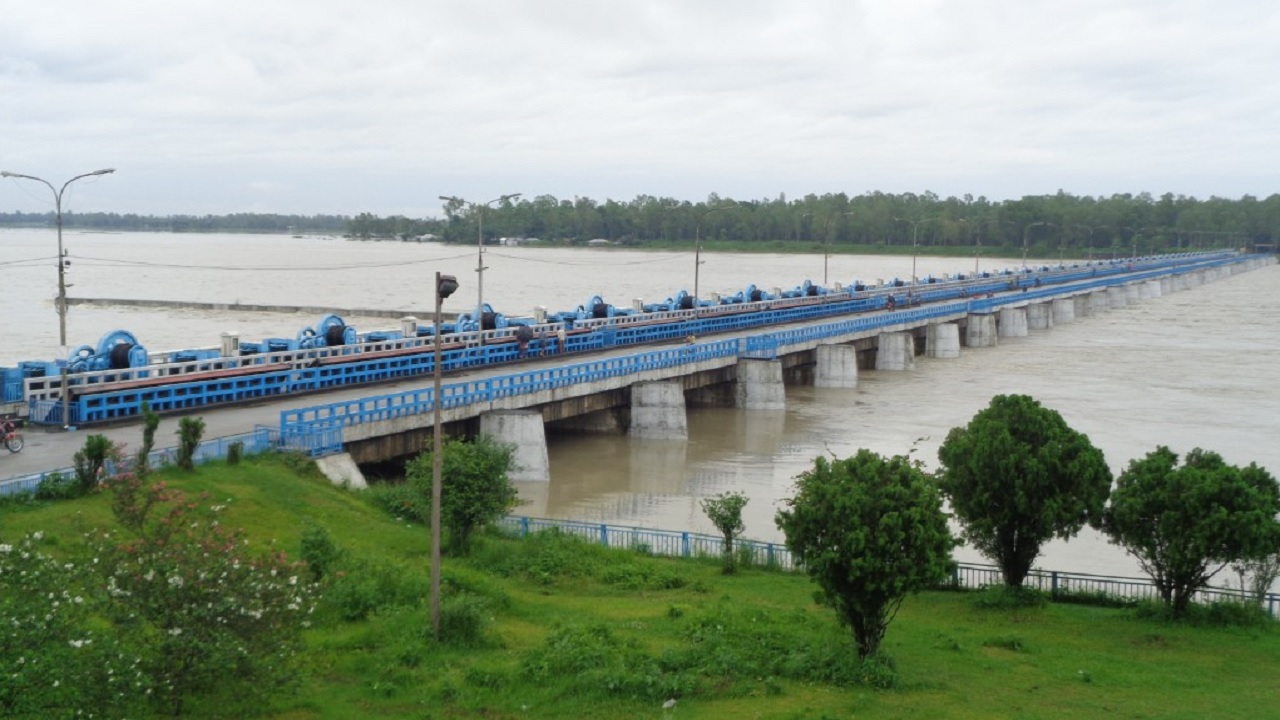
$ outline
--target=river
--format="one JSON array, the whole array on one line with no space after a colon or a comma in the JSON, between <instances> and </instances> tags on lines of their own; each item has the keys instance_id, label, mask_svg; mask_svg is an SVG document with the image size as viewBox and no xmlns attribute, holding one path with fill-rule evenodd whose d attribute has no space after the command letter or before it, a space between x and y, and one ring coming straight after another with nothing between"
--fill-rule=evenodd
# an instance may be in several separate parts
<instances>
[{"instance_id":1,"label":"river","mask_svg":"<svg viewBox=\"0 0 1280 720\"><path fill-rule=\"evenodd\" d=\"M747 537L780 540L772 516L792 491L792 481L818 454L850 455L863 446L884 454L911 453L931 468L948 429L965 423L997 393L1027 393L1058 412L1102 449L1115 472L1162 443L1181 453L1196 447L1217 451L1234 464L1256 463L1280 473L1280 390L1276 390L1274 368L1280 345L1280 267L1270 267L1112 311L981 349L965 350L958 360L917 359L914 371L862 373L856 390L788 386L785 412L690 409L688 442L632 441L622 437L550 436L551 483L522 487L528 514L649 527L714 531L698 506L703 497L738 489L751 498L744 512ZM113 234L67 233L69 296L404 309L429 307L431 277L436 270L456 275L463 287L444 306L455 313L475 306L476 249L451 246L254 235ZM510 315L530 314L535 304L566 311L597 293L616 305L661 299L693 284L693 253L604 249L489 247L485 253L484 300ZM0 285L9 310L0 317L0 365L57 355L55 239L51 231L0 230ZM209 312L74 306L68 317L69 345L93 344L110 329L129 329L151 350L212 346L224 330L238 330L244 340L291 335L319 318L297 314ZM747 285L793 287L807 278L822 281L822 255L703 253L701 291L737 291ZM1041 567L1104 574L1141 575L1132 559L1089 530L1069 542L1052 542L1041 557ZM829 262L832 283L910 275L910 256L833 256ZM973 270L973 260L920 257L919 275ZM393 327L393 320L346 318L360 330ZM1016 260L982 258L983 270L1016 265ZM979 561L971 549L960 548L958 558Z\"/></svg>"}]
</instances>

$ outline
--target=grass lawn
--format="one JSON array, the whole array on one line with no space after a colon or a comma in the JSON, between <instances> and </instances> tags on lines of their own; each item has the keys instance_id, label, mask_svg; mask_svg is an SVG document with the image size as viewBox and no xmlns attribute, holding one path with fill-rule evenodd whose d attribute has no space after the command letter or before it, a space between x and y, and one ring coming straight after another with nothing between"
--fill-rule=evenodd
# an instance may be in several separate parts
<instances>
[{"instance_id":1,"label":"grass lawn","mask_svg":"<svg viewBox=\"0 0 1280 720\"><path fill-rule=\"evenodd\" d=\"M162 477L191 495L207 492L211 503L226 504L225 522L246 528L254 547L298 554L304 529L321 526L346 555L326 581L326 593L307 638L306 677L296 694L279 698L261 717L295 720L354 718L930 718L1279 718L1280 637L1273 627L1202 627L1137 618L1134 611L1070 605L1014 610L978 609L971 593L928 592L906 599L882 646L896 668L896 684L877 690L832 611L813 602L814 588L805 577L749 568L725 577L715 559L675 560L605 549L553 534L524 540L482 536L470 557L445 559L446 622L456 643L432 644L427 602L428 529L392 520L355 492L335 488L294 460L258 456L233 467L211 463L189 474L166 470ZM0 541L9 542L35 529L58 537L58 548L73 547L83 529L112 524L107 495L55 503L0 506ZM196 701L192 716L218 716Z\"/></svg>"}]
</instances>

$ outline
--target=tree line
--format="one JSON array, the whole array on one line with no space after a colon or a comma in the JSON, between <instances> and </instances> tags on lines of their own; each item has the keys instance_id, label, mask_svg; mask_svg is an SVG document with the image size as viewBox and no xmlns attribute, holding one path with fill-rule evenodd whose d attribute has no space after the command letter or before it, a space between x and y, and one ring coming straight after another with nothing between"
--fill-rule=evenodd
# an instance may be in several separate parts
<instances>
[{"instance_id":1,"label":"tree line","mask_svg":"<svg viewBox=\"0 0 1280 720\"><path fill-rule=\"evenodd\" d=\"M112 231L286 233L315 233L346 234L353 218L343 215L315 215L311 216L258 213L239 213L224 215L177 215L163 216L109 213L83 213L63 212L63 224L65 228ZM57 223L54 212L32 213L0 213L0 227L53 227Z\"/></svg>"},{"instance_id":2,"label":"tree line","mask_svg":"<svg viewBox=\"0 0 1280 720\"><path fill-rule=\"evenodd\" d=\"M714 194L698 202L642 194L629 201L583 197L564 199L545 194L529 198L517 197L489 205L448 202L442 218L382 217L366 212L353 216L256 214L155 216L107 213L64 213L64 226L85 229L188 232L336 233L359 239L411 239L434 237L450 243L495 243L502 237L533 238L553 243L582 244L597 238L625 245L686 245L698 242L767 246L775 250L827 247L975 247L1023 249L1040 256L1068 253L1079 256L1233 247L1273 249L1280 235L1280 196L1200 199L1183 195L1114 194L1106 198L1059 193L1000 201L969 195L943 198L933 193L810 194L798 199L733 200ZM40 213L0 213L0 226L51 226L56 221L52 212Z\"/></svg>"},{"instance_id":3,"label":"tree line","mask_svg":"<svg viewBox=\"0 0 1280 720\"><path fill-rule=\"evenodd\" d=\"M504 236L580 243L599 238L623 244L683 244L707 242L803 247L824 246L931 246L1027 248L1040 255L1115 251L1146 253L1168 250L1270 245L1280 233L1280 194L1261 200L1248 196L1235 200L1214 197L1207 200L1167 193L1157 198L1148 193L1090 197L1062 193L995 202L982 197L942 198L932 193L891 194L876 192L853 196L840 193L768 200L735 201L712 194L704 203L642 195L628 202L587 198L561 199L548 195L512 200L490 207L449 205L443 223L414 226L403 218L380 219L362 216L353 221L352 235L394 233L405 227L439 235L447 242L476 243L479 220L486 244Z\"/></svg>"}]
</instances>

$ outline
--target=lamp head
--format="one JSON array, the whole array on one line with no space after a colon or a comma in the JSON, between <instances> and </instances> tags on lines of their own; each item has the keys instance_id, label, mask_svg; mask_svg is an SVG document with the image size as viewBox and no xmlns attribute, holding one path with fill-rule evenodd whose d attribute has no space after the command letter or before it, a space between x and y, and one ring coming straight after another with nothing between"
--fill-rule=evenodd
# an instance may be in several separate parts
<instances>
[{"instance_id":1,"label":"lamp head","mask_svg":"<svg viewBox=\"0 0 1280 720\"><path fill-rule=\"evenodd\" d=\"M438 298L442 300L448 298L458 289L459 285L455 277L451 275L441 275L438 282L437 293Z\"/></svg>"}]
</instances>

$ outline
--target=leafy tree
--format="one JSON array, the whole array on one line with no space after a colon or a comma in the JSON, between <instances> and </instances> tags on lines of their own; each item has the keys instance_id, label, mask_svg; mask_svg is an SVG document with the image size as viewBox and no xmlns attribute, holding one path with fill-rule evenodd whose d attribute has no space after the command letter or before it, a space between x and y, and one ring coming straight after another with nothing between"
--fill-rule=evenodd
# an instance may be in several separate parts
<instances>
[{"instance_id":1,"label":"leafy tree","mask_svg":"<svg viewBox=\"0 0 1280 720\"><path fill-rule=\"evenodd\" d=\"M851 628L862 659L875 654L888 626L907 594L946 580L952 567L951 550L955 545L937 491L924 474L903 455L886 459L865 449L847 460L816 458L814 467L797 477L797 495L785 501L787 509L777 512L775 520L796 560L822 590L825 600L836 610L840 620Z\"/></svg>"},{"instance_id":2,"label":"leafy tree","mask_svg":"<svg viewBox=\"0 0 1280 720\"><path fill-rule=\"evenodd\" d=\"M473 442L447 440L442 449L442 492L441 519L443 527L448 529L452 549L464 555L469 551L471 537L475 530L502 517L518 504L518 494L507 475L513 468L513 447L501 444L489 436L481 436ZM425 517L430 508L433 462L433 454L429 449L406 464L406 478L416 494Z\"/></svg>"},{"instance_id":3,"label":"leafy tree","mask_svg":"<svg viewBox=\"0 0 1280 720\"><path fill-rule=\"evenodd\" d=\"M1171 608L1175 617L1183 616L1194 594L1226 565L1238 560L1264 557L1280 547L1280 490L1274 477L1254 463L1244 468L1228 465L1219 454L1197 449L1187 454L1179 467L1177 454L1162 445L1141 459L1132 461L1118 479L1105 516L1104 529L1113 542L1126 548L1156 584L1163 602Z\"/></svg>"},{"instance_id":4,"label":"leafy tree","mask_svg":"<svg viewBox=\"0 0 1280 720\"><path fill-rule=\"evenodd\" d=\"M149 404L144 402L141 408L143 423L143 441L135 456L134 473L140 476L145 476L150 470L149 457L154 447L154 438L160 422L160 416L150 408Z\"/></svg>"},{"instance_id":5,"label":"leafy tree","mask_svg":"<svg viewBox=\"0 0 1280 720\"><path fill-rule=\"evenodd\" d=\"M176 464L179 468L189 471L194 470L194 460L195 452L201 441L205 427L205 421L201 418L182 418L179 423L179 428L177 432L179 436L179 446L177 450Z\"/></svg>"},{"instance_id":6,"label":"leafy tree","mask_svg":"<svg viewBox=\"0 0 1280 720\"><path fill-rule=\"evenodd\" d=\"M1086 524L1099 527L1112 479L1102 452L1093 446L1086 435L1072 430L1057 412L1024 395L1002 395L994 397L988 407L977 413L967 426L951 430L939 451L939 486L963 526L964 537L1000 567L1007 586L1020 588L1043 544L1052 538L1070 539Z\"/></svg>"},{"instance_id":7,"label":"leafy tree","mask_svg":"<svg viewBox=\"0 0 1280 720\"><path fill-rule=\"evenodd\" d=\"M748 501L744 494L736 492L725 492L714 497L702 499L700 507L724 537L724 574L732 574L737 569L733 544L735 539L744 531L745 527L742 518L742 511Z\"/></svg>"}]
</instances>

